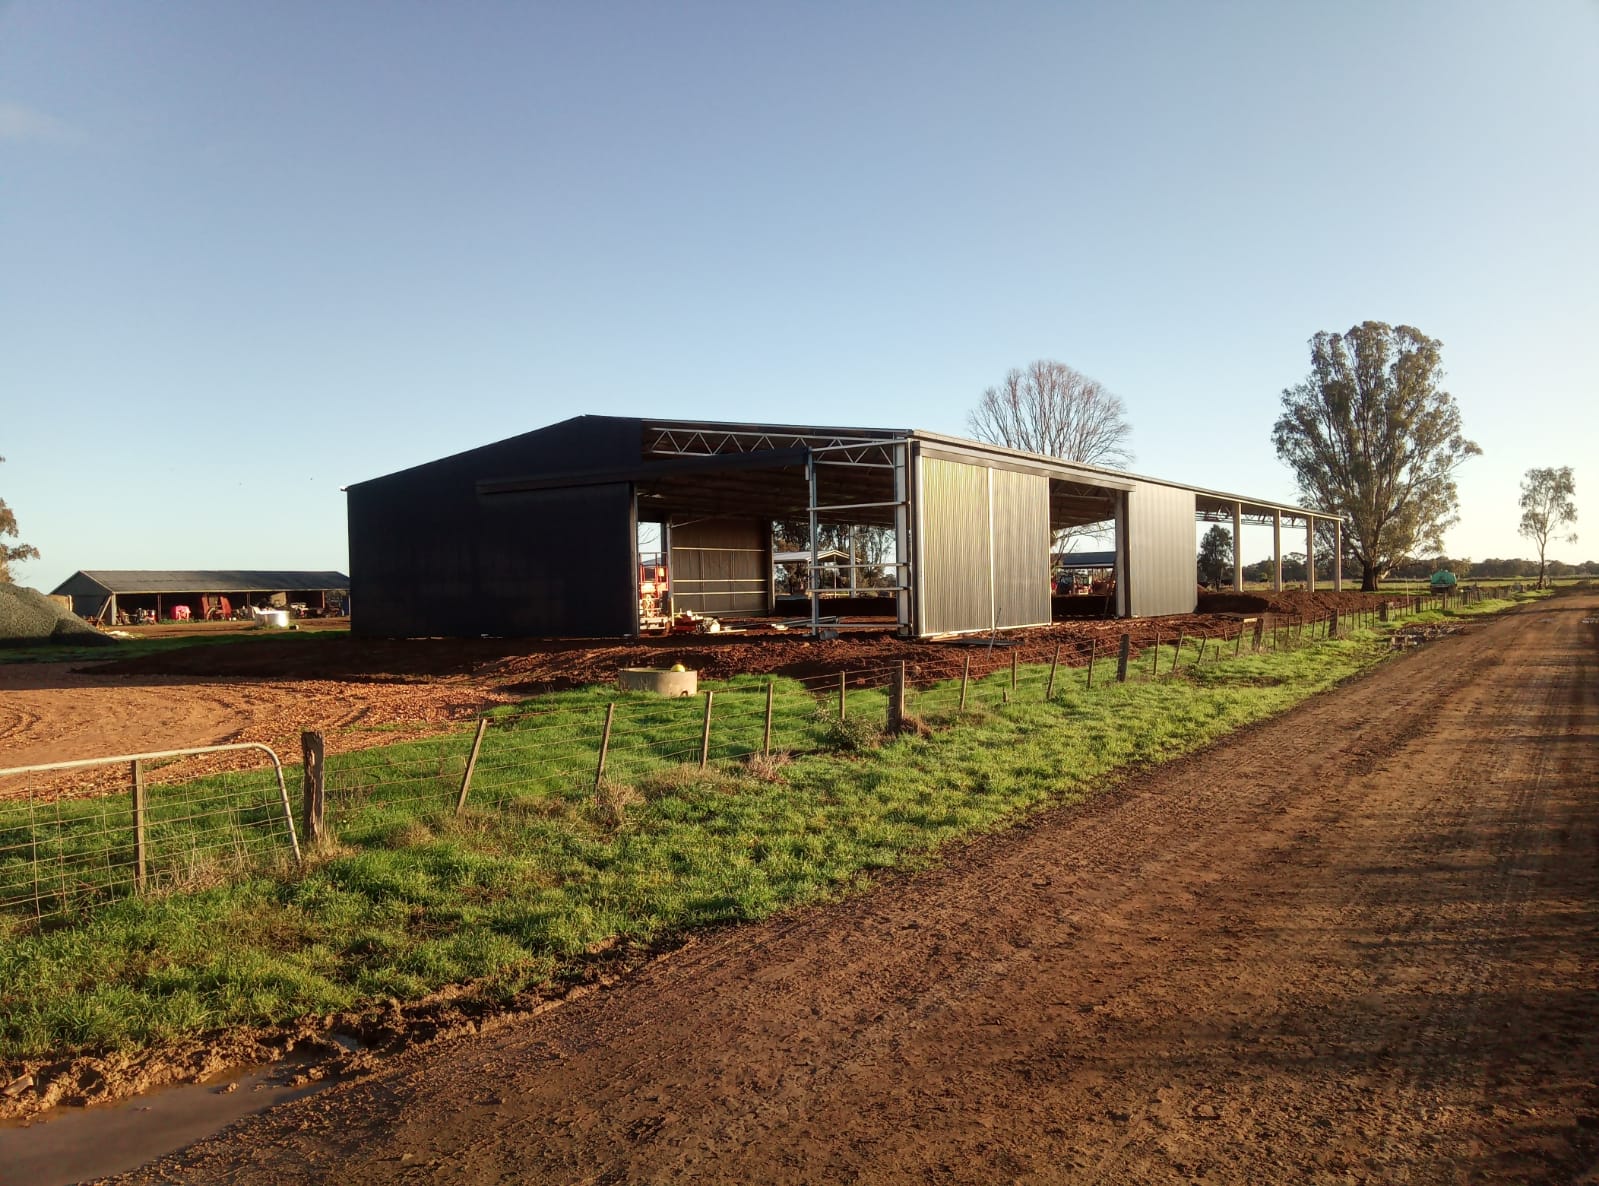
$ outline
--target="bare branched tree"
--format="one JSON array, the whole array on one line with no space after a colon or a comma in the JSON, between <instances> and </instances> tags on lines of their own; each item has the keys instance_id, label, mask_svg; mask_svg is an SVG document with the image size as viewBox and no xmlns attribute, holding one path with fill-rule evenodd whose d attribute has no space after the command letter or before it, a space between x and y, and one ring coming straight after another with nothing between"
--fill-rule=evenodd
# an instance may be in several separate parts
<instances>
[{"instance_id":1,"label":"bare branched tree","mask_svg":"<svg viewBox=\"0 0 1599 1186\"><path fill-rule=\"evenodd\" d=\"M1125 469L1133 459L1127 443L1131 431L1122 400L1095 380L1056 360L1037 360L1023 369L1012 369L1001 384L984 390L977 408L969 414L968 425L974 437L985 442L1075 462ZM1103 535L1105 524L1087 524L1055 530L1051 545L1057 554L1074 550L1078 541Z\"/></svg>"},{"instance_id":2,"label":"bare branched tree","mask_svg":"<svg viewBox=\"0 0 1599 1186\"><path fill-rule=\"evenodd\" d=\"M992 444L1088 464L1124 469L1133 459L1127 444L1130 432L1123 401L1095 380L1056 360L1037 360L1023 369L1012 369L1001 384L985 389L977 407L968 417L969 428L976 438Z\"/></svg>"}]
</instances>

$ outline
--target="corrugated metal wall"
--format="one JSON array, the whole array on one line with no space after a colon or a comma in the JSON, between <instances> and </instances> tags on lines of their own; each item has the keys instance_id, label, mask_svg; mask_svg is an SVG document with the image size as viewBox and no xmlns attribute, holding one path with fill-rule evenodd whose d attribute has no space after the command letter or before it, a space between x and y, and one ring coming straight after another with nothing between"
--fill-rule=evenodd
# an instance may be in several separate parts
<instances>
[{"instance_id":1,"label":"corrugated metal wall","mask_svg":"<svg viewBox=\"0 0 1599 1186\"><path fill-rule=\"evenodd\" d=\"M1193 491L1139 481L1128 495L1127 550L1128 613L1136 617L1192 613L1197 605L1196 547L1195 538L1196 503Z\"/></svg>"},{"instance_id":2,"label":"corrugated metal wall","mask_svg":"<svg viewBox=\"0 0 1599 1186\"><path fill-rule=\"evenodd\" d=\"M670 532L669 578L673 611L692 610L697 613L766 613L771 603L771 524L765 521L710 519L672 525Z\"/></svg>"},{"instance_id":3,"label":"corrugated metal wall","mask_svg":"<svg viewBox=\"0 0 1599 1186\"><path fill-rule=\"evenodd\" d=\"M1048 479L1040 476L922 456L918 488L920 545L917 551L919 599L918 632L923 635L987 630L999 627L1047 624L1050 620Z\"/></svg>"},{"instance_id":4,"label":"corrugated metal wall","mask_svg":"<svg viewBox=\"0 0 1599 1186\"><path fill-rule=\"evenodd\" d=\"M925 457L920 461L919 498L920 547L916 550L920 593L918 633L927 634L989 629L992 621L991 544L988 526L988 472L982 467Z\"/></svg>"},{"instance_id":5,"label":"corrugated metal wall","mask_svg":"<svg viewBox=\"0 0 1599 1186\"><path fill-rule=\"evenodd\" d=\"M637 629L634 556L633 493L630 483L612 484L485 496L483 528L477 547L476 612L494 626L478 632L528 637L617 636Z\"/></svg>"},{"instance_id":6,"label":"corrugated metal wall","mask_svg":"<svg viewBox=\"0 0 1599 1186\"><path fill-rule=\"evenodd\" d=\"M995 468L991 473L995 616L995 623L1000 628L1045 625L1052 621L1048 478Z\"/></svg>"},{"instance_id":7,"label":"corrugated metal wall","mask_svg":"<svg viewBox=\"0 0 1599 1186\"><path fill-rule=\"evenodd\" d=\"M583 417L350 487L347 494L352 592L352 632L363 635L426 636L622 636L637 629L633 491L625 482L487 497L476 494L477 480L581 468L638 464L641 432L638 420Z\"/></svg>"}]
</instances>

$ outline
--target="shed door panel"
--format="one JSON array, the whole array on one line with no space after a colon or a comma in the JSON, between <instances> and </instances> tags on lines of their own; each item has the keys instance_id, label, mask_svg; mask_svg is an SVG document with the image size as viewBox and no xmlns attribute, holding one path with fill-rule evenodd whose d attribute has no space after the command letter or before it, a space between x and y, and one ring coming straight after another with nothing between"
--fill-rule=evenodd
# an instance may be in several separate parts
<instances>
[{"instance_id":1,"label":"shed door panel","mask_svg":"<svg viewBox=\"0 0 1599 1186\"><path fill-rule=\"evenodd\" d=\"M708 519L670 526L669 580L674 611L691 610L701 614L766 613L770 605L771 559L771 524L758 520Z\"/></svg>"},{"instance_id":2,"label":"shed door panel","mask_svg":"<svg viewBox=\"0 0 1599 1186\"><path fill-rule=\"evenodd\" d=\"M920 633L933 634L992 629L991 545L988 504L988 471L981 467L933 458L922 458L919 489L921 544L918 560L920 591Z\"/></svg>"},{"instance_id":3,"label":"shed door panel","mask_svg":"<svg viewBox=\"0 0 1599 1186\"><path fill-rule=\"evenodd\" d=\"M1192 491L1141 482L1129 495L1126 551L1129 592L1128 612L1134 617L1193 613L1197 603L1197 587L1195 535L1196 501Z\"/></svg>"},{"instance_id":4,"label":"shed door panel","mask_svg":"<svg viewBox=\"0 0 1599 1186\"><path fill-rule=\"evenodd\" d=\"M1049 497L1048 479L1042 476L996 469L990 471L994 565L995 623L1000 628L1047 625L1051 620Z\"/></svg>"},{"instance_id":5,"label":"shed door panel","mask_svg":"<svg viewBox=\"0 0 1599 1186\"><path fill-rule=\"evenodd\" d=\"M420 616L478 633L522 637L622 636L636 631L633 496L628 483L503 494L483 498L475 541L461 523L428 544L437 552L430 559L432 578L417 584L426 598Z\"/></svg>"}]
</instances>

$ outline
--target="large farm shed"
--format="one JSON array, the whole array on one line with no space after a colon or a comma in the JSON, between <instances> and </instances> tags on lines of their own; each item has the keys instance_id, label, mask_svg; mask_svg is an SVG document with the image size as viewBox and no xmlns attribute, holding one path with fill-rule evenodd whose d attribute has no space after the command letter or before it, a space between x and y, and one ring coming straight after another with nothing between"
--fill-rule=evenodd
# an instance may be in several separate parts
<instances>
[{"instance_id":1,"label":"large farm shed","mask_svg":"<svg viewBox=\"0 0 1599 1186\"><path fill-rule=\"evenodd\" d=\"M813 427L656 420L583 415L528 433L347 487L354 632L365 635L608 637L640 632L640 523L658 524L676 612L759 615L776 610L772 523L808 520L814 545L819 525L877 527L891 533L892 615L902 634L921 637L1048 624L1051 619L1051 540L1058 529L1093 524L1114 525L1114 612L1118 617L1192 613L1196 604L1196 520L1231 521L1236 537L1244 520L1273 524L1280 586L1283 526L1298 527L1313 555L1315 521L1337 521L1318 512L1055 459L917 430ZM818 590L810 599L813 621L826 611Z\"/></svg>"},{"instance_id":2,"label":"large farm shed","mask_svg":"<svg viewBox=\"0 0 1599 1186\"><path fill-rule=\"evenodd\" d=\"M351 584L348 575L334 571L254 570L80 570L56 587L51 593L71 597L73 613L108 624L135 619L142 613L158 621L173 616L179 606L190 619L226 617L250 606L303 606L316 613L339 607Z\"/></svg>"}]
</instances>

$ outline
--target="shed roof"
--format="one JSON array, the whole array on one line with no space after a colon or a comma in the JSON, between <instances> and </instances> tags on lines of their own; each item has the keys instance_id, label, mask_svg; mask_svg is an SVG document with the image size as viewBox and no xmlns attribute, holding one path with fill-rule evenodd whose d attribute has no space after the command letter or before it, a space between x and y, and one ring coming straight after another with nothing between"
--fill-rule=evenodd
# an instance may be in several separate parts
<instances>
[{"instance_id":1,"label":"shed roof","mask_svg":"<svg viewBox=\"0 0 1599 1186\"><path fill-rule=\"evenodd\" d=\"M348 589L351 581L346 574L335 571L270 570L80 570L52 591L58 594L87 591L85 585L92 585L110 593L200 593L277 592Z\"/></svg>"},{"instance_id":2,"label":"shed roof","mask_svg":"<svg viewBox=\"0 0 1599 1186\"><path fill-rule=\"evenodd\" d=\"M1338 517L1288 502L1228 493L1183 482L1057 458L915 428L813 426L746 422L647 419L637 422L644 433L639 459L603 472L554 471L524 476L483 476L478 483L480 493L493 494L587 482L655 480L664 489L675 481L700 486L705 474L736 467L764 468L785 465L801 470L807 450L832 451L833 456L870 453L872 447L909 439L946 455L975 460L985 459L1036 472L1090 489L1127 491L1140 482L1193 491L1201 513L1211 518L1230 517L1236 505L1247 518L1269 520L1275 513L1306 520ZM737 491L741 505L755 506L760 502L756 485ZM621 421L613 416L583 415L560 425Z\"/></svg>"},{"instance_id":3,"label":"shed roof","mask_svg":"<svg viewBox=\"0 0 1599 1186\"><path fill-rule=\"evenodd\" d=\"M478 494L497 495L567 486L623 482L648 484L654 498L702 513L782 514L802 482L806 456L821 450L836 464L868 463L895 442L913 441L934 453L963 460L987 461L1042 474L1065 484L1051 500L1068 502L1086 492L1129 490L1141 482L1194 492L1199 515L1212 521L1230 520L1236 510L1251 521L1269 522L1279 515L1304 521L1337 519L1336 515L1283 500L1262 499L1097 465L1079 463L916 428L815 426L765 423L632 418L585 414L419 467L482 459L485 471L474 475ZM518 465L517 457L548 436L629 432L636 426L641 435L636 448L601 450L607 459L599 464ZM710 493L706 477L715 473L723 490L720 503ZM853 484L835 469L833 477L846 490ZM773 476L786 470L785 496ZM390 474L370 482L389 481L400 474ZM858 494L837 501L866 500Z\"/></svg>"}]
</instances>

